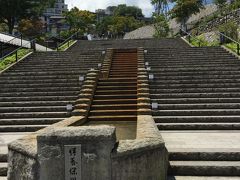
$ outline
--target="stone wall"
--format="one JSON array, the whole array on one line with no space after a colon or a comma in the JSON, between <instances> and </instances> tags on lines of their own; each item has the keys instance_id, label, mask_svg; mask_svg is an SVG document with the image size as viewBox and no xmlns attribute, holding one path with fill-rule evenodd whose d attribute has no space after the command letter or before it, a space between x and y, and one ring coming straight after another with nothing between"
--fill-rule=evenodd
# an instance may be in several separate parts
<instances>
[{"instance_id":1,"label":"stone wall","mask_svg":"<svg viewBox=\"0 0 240 180\"><path fill-rule=\"evenodd\" d=\"M226 15L222 17L218 17L209 22L205 25L199 28L200 31L203 32L209 32L214 30L219 26L226 23L226 22L231 21L235 21L239 26L240 24L240 9L236 9L238 10L233 11Z\"/></svg>"}]
</instances>

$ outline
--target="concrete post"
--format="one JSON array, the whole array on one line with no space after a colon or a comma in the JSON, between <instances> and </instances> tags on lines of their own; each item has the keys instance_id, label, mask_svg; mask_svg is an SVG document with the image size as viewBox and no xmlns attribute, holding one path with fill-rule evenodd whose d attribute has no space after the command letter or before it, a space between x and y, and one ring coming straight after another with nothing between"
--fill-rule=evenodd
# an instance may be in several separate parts
<instances>
[{"instance_id":1,"label":"concrete post","mask_svg":"<svg viewBox=\"0 0 240 180\"><path fill-rule=\"evenodd\" d=\"M81 126L83 127L70 127L54 129L42 134L37 137L38 153L38 158L40 166L39 175L40 173L40 180L65 180L65 158L64 151L65 145L81 145L81 158L80 173L78 173L79 180L111 180L111 153L116 143L116 139L115 128L111 126L91 126L87 127Z\"/></svg>"}]
</instances>

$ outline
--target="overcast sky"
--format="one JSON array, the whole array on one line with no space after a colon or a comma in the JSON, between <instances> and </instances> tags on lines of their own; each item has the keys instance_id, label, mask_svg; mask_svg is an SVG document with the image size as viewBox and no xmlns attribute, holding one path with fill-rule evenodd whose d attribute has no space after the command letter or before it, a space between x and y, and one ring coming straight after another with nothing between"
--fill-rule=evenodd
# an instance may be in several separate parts
<instances>
[{"instance_id":1,"label":"overcast sky","mask_svg":"<svg viewBox=\"0 0 240 180\"><path fill-rule=\"evenodd\" d=\"M153 11L153 7L150 2L150 0L65 0L69 7L69 9L70 9L75 6L79 8L79 9L93 11L91 12L95 12L96 9L104 9L109 6L121 4L134 5L139 7L142 9L145 16L151 16Z\"/></svg>"}]
</instances>

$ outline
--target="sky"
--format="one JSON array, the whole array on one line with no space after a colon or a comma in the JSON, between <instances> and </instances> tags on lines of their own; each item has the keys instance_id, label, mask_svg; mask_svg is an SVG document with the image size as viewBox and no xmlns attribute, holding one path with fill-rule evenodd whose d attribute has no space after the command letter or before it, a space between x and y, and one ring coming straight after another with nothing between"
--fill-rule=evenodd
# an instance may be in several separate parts
<instances>
[{"instance_id":1,"label":"sky","mask_svg":"<svg viewBox=\"0 0 240 180\"><path fill-rule=\"evenodd\" d=\"M143 10L143 14L147 17L149 17L151 16L153 11L153 7L150 2L150 0L65 0L66 4L68 4L69 8L70 9L76 6L77 7L82 10L88 10L94 12L95 12L96 9L105 9L106 7L120 4L124 4L137 6Z\"/></svg>"}]
</instances>

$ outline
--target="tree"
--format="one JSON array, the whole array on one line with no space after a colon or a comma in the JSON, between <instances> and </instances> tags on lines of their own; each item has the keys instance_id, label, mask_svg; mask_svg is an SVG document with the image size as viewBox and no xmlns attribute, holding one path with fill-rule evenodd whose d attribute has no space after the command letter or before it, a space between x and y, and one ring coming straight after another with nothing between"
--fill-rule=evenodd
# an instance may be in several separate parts
<instances>
[{"instance_id":1,"label":"tree","mask_svg":"<svg viewBox=\"0 0 240 180\"><path fill-rule=\"evenodd\" d=\"M186 23L190 16L199 12L200 12L201 9L204 8L202 0L176 0L176 4L175 5L171 11L171 14L174 19L175 17L177 21L181 23L182 28L186 30Z\"/></svg>"},{"instance_id":2,"label":"tree","mask_svg":"<svg viewBox=\"0 0 240 180\"><path fill-rule=\"evenodd\" d=\"M38 35L43 31L44 27L44 26L41 20L40 20L36 18L32 19L22 19L19 23L18 30L25 36L30 37L34 37Z\"/></svg>"},{"instance_id":3,"label":"tree","mask_svg":"<svg viewBox=\"0 0 240 180\"><path fill-rule=\"evenodd\" d=\"M168 12L169 8L168 6L169 0L151 0L151 4L154 5L155 9L155 13L158 15L162 14L166 14Z\"/></svg>"},{"instance_id":4,"label":"tree","mask_svg":"<svg viewBox=\"0 0 240 180\"><path fill-rule=\"evenodd\" d=\"M167 17L162 14L160 15L155 14L153 15L154 23L155 32L154 36L158 38L167 37L169 34L170 28L168 22L166 18Z\"/></svg>"},{"instance_id":5,"label":"tree","mask_svg":"<svg viewBox=\"0 0 240 180\"><path fill-rule=\"evenodd\" d=\"M125 4L121 4L119 5L118 5L114 11L114 16L121 16L134 17L135 19L139 18L144 17L144 16L141 9L137 7L133 6L128 6Z\"/></svg>"},{"instance_id":6,"label":"tree","mask_svg":"<svg viewBox=\"0 0 240 180\"><path fill-rule=\"evenodd\" d=\"M34 16L37 16L42 13L43 9L48 5L54 1L55 0L0 0L0 23L3 23L7 25L8 27L8 31L11 35L12 34L14 27L15 23L17 23L22 19L26 18L30 18Z\"/></svg>"},{"instance_id":7,"label":"tree","mask_svg":"<svg viewBox=\"0 0 240 180\"><path fill-rule=\"evenodd\" d=\"M222 14L222 11L225 6L227 2L227 0L214 0L214 2L217 6L218 8L221 12Z\"/></svg>"},{"instance_id":8,"label":"tree","mask_svg":"<svg viewBox=\"0 0 240 180\"><path fill-rule=\"evenodd\" d=\"M69 24L70 28L70 30L78 31L87 32L91 29L91 27L95 22L95 18L96 18L94 14L89 11L84 10L80 10L76 7L75 7L69 11L65 13L66 22Z\"/></svg>"}]
</instances>

